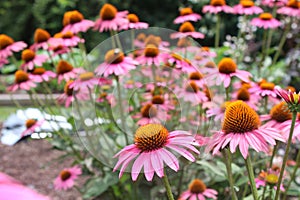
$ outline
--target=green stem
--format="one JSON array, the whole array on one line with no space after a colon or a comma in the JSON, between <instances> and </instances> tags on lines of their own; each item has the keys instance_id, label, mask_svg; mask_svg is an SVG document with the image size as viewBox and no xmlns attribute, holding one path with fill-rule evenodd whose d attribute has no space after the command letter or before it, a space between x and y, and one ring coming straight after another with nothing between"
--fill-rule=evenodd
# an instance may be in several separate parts
<instances>
[{"instance_id":1,"label":"green stem","mask_svg":"<svg viewBox=\"0 0 300 200\"><path fill-rule=\"evenodd\" d=\"M285 29L285 30L283 34L279 43L278 48L272 62L272 65L274 65L277 61L281 53L281 51L284 45L287 38L288 37L286 37L291 28L292 20L290 22Z\"/></svg>"},{"instance_id":2,"label":"green stem","mask_svg":"<svg viewBox=\"0 0 300 200\"><path fill-rule=\"evenodd\" d=\"M165 172L163 178L162 177L164 185L166 189L167 195L169 200L174 200L174 199L171 188L170 183L169 183L166 171Z\"/></svg>"},{"instance_id":3,"label":"green stem","mask_svg":"<svg viewBox=\"0 0 300 200\"><path fill-rule=\"evenodd\" d=\"M269 185L265 185L264 188L262 196L262 198L260 199L264 200L265 198L266 189L268 186Z\"/></svg>"},{"instance_id":4,"label":"green stem","mask_svg":"<svg viewBox=\"0 0 300 200\"><path fill-rule=\"evenodd\" d=\"M230 187L231 194L232 198L232 200L237 200L236 191L235 193L234 187L232 171L231 164L231 152L230 154L229 149L224 149L222 152L224 159L224 160L226 167L228 179Z\"/></svg>"},{"instance_id":5,"label":"green stem","mask_svg":"<svg viewBox=\"0 0 300 200\"><path fill-rule=\"evenodd\" d=\"M55 69L55 64L53 60L53 55L52 57L49 50L47 50L47 53L49 57L52 67Z\"/></svg>"},{"instance_id":6,"label":"green stem","mask_svg":"<svg viewBox=\"0 0 300 200\"><path fill-rule=\"evenodd\" d=\"M153 79L153 81L156 87L156 76L155 67L153 64L151 67Z\"/></svg>"},{"instance_id":7,"label":"green stem","mask_svg":"<svg viewBox=\"0 0 300 200\"><path fill-rule=\"evenodd\" d=\"M219 46L220 34L220 30L221 18L220 14L217 14L217 22L216 26L215 41L215 48L218 48Z\"/></svg>"},{"instance_id":8,"label":"green stem","mask_svg":"<svg viewBox=\"0 0 300 200\"><path fill-rule=\"evenodd\" d=\"M229 90L230 86L229 85L226 89L225 87L226 95L226 101L229 101L230 99L230 94L229 96L230 92Z\"/></svg>"},{"instance_id":9,"label":"green stem","mask_svg":"<svg viewBox=\"0 0 300 200\"><path fill-rule=\"evenodd\" d=\"M264 96L263 100L264 98L264 113L267 114L268 112L268 96Z\"/></svg>"},{"instance_id":10,"label":"green stem","mask_svg":"<svg viewBox=\"0 0 300 200\"><path fill-rule=\"evenodd\" d=\"M184 175L184 165L182 169L183 170L181 170L178 184L177 189L177 194L180 195L181 193L182 184Z\"/></svg>"},{"instance_id":11,"label":"green stem","mask_svg":"<svg viewBox=\"0 0 300 200\"><path fill-rule=\"evenodd\" d=\"M246 166L248 173L248 175L251 187L252 193L254 200L258 200L258 195L256 186L255 181L255 179L253 171L253 167L251 161L250 155L249 154L245 160Z\"/></svg>"},{"instance_id":12,"label":"green stem","mask_svg":"<svg viewBox=\"0 0 300 200\"><path fill-rule=\"evenodd\" d=\"M291 176L289 181L286 187L285 186L285 191L284 195L283 200L285 200L287 196L287 193L292 182L294 181L295 177L295 176L300 165L300 149L297 154L296 162L296 166L295 164L294 169Z\"/></svg>"},{"instance_id":13,"label":"green stem","mask_svg":"<svg viewBox=\"0 0 300 200\"><path fill-rule=\"evenodd\" d=\"M273 160L277 152L279 145L279 143L276 143L276 145L274 147L270 161L270 163L269 167L272 168L273 162Z\"/></svg>"},{"instance_id":14,"label":"green stem","mask_svg":"<svg viewBox=\"0 0 300 200\"><path fill-rule=\"evenodd\" d=\"M128 146L129 142L128 137L126 133L125 119L122 103L121 89L120 86L119 77L117 76L115 76L117 84L117 85L118 101L120 114L121 120L121 124L122 128L125 138L126 143Z\"/></svg>"},{"instance_id":15,"label":"green stem","mask_svg":"<svg viewBox=\"0 0 300 200\"><path fill-rule=\"evenodd\" d=\"M291 143L294 130L297 115L297 111L293 111L292 116L292 121L289 136L285 152L282 164L278 181L277 186L276 194L275 196L275 200L278 200L280 195L280 186L282 182L284 172L286 164L288 157L289 150Z\"/></svg>"}]
</instances>

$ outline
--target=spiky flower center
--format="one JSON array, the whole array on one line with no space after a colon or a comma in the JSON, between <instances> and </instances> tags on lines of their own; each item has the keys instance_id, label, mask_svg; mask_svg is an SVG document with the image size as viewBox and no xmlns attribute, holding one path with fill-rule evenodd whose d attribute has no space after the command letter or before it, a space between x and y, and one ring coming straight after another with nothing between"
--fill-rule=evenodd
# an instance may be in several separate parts
<instances>
[{"instance_id":1,"label":"spiky flower center","mask_svg":"<svg viewBox=\"0 0 300 200\"><path fill-rule=\"evenodd\" d=\"M73 11L72 11L69 18L69 22L70 24L74 24L80 22L85 18L83 16L79 11L75 10Z\"/></svg>"},{"instance_id":2,"label":"spiky flower center","mask_svg":"<svg viewBox=\"0 0 300 200\"><path fill-rule=\"evenodd\" d=\"M150 44L155 45L156 47L160 47L159 46L161 42L161 38L158 36L157 36L150 34L145 40L145 46L149 45Z\"/></svg>"},{"instance_id":3,"label":"spiky flower center","mask_svg":"<svg viewBox=\"0 0 300 200\"><path fill-rule=\"evenodd\" d=\"M86 81L92 79L94 77L94 73L92 72L87 72L83 73L79 75L79 79L82 81Z\"/></svg>"},{"instance_id":4,"label":"spiky flower center","mask_svg":"<svg viewBox=\"0 0 300 200\"><path fill-rule=\"evenodd\" d=\"M10 37L4 34L0 34L0 50L4 49L10 45L14 43L14 40Z\"/></svg>"},{"instance_id":5,"label":"spiky flower center","mask_svg":"<svg viewBox=\"0 0 300 200\"><path fill-rule=\"evenodd\" d=\"M245 87L243 87L239 89L237 93L237 99L240 100L245 101L249 101L250 99L250 94L247 88Z\"/></svg>"},{"instance_id":6,"label":"spiky flower center","mask_svg":"<svg viewBox=\"0 0 300 200\"><path fill-rule=\"evenodd\" d=\"M263 20L266 20L267 21L272 19L273 18L271 13L263 13L259 15L259 18Z\"/></svg>"},{"instance_id":7,"label":"spiky flower center","mask_svg":"<svg viewBox=\"0 0 300 200\"><path fill-rule=\"evenodd\" d=\"M197 72L193 72L189 75L189 79L192 80L200 80L204 77L203 76L200 72L196 71Z\"/></svg>"},{"instance_id":8,"label":"spiky flower center","mask_svg":"<svg viewBox=\"0 0 300 200\"><path fill-rule=\"evenodd\" d=\"M277 184L279 177L275 174L267 174L265 178L266 182L269 184L273 185Z\"/></svg>"},{"instance_id":9,"label":"spiky flower center","mask_svg":"<svg viewBox=\"0 0 300 200\"><path fill-rule=\"evenodd\" d=\"M15 83L19 83L18 84L25 82L29 80L29 77L27 73L22 70L19 70L15 72Z\"/></svg>"},{"instance_id":10,"label":"spiky flower center","mask_svg":"<svg viewBox=\"0 0 300 200\"><path fill-rule=\"evenodd\" d=\"M260 88L264 90L269 90L273 91L275 87L275 84L273 83L268 82L264 82L260 84Z\"/></svg>"},{"instance_id":11,"label":"spiky flower center","mask_svg":"<svg viewBox=\"0 0 300 200\"><path fill-rule=\"evenodd\" d=\"M144 55L147 57L155 57L159 54L159 50L156 46L152 44L148 44L144 50Z\"/></svg>"},{"instance_id":12,"label":"spiky flower center","mask_svg":"<svg viewBox=\"0 0 300 200\"><path fill-rule=\"evenodd\" d=\"M202 180L198 179L194 179L190 184L189 187L190 192L196 194L203 193L206 189L207 188L205 184L204 184Z\"/></svg>"},{"instance_id":13,"label":"spiky flower center","mask_svg":"<svg viewBox=\"0 0 300 200\"><path fill-rule=\"evenodd\" d=\"M104 4L100 11L100 16L102 20L110 20L114 19L117 13L117 11L116 7L110 4L106 3L107 4Z\"/></svg>"},{"instance_id":14,"label":"spiky flower center","mask_svg":"<svg viewBox=\"0 0 300 200\"><path fill-rule=\"evenodd\" d=\"M250 83L242 82L242 87L248 89L250 89L252 87Z\"/></svg>"},{"instance_id":15,"label":"spiky flower center","mask_svg":"<svg viewBox=\"0 0 300 200\"><path fill-rule=\"evenodd\" d=\"M224 58L219 62L218 66L219 72L225 74L230 74L236 72L237 66L235 62L234 63L233 59L229 58Z\"/></svg>"},{"instance_id":16,"label":"spiky flower center","mask_svg":"<svg viewBox=\"0 0 300 200\"><path fill-rule=\"evenodd\" d=\"M254 7L252 6L254 6L254 2L251 0L241 0L240 3L244 8Z\"/></svg>"},{"instance_id":17,"label":"spiky flower center","mask_svg":"<svg viewBox=\"0 0 300 200\"><path fill-rule=\"evenodd\" d=\"M192 81L186 86L185 90L188 92L193 93L197 93L199 89L197 85L194 81Z\"/></svg>"},{"instance_id":18,"label":"spiky flower center","mask_svg":"<svg viewBox=\"0 0 300 200\"><path fill-rule=\"evenodd\" d=\"M222 6L226 5L226 1L224 0L211 0L210 3L210 5L215 6Z\"/></svg>"},{"instance_id":19,"label":"spiky flower center","mask_svg":"<svg viewBox=\"0 0 300 200\"><path fill-rule=\"evenodd\" d=\"M71 177L71 174L68 170L64 170L60 172L60 177L62 181L66 181L67 180Z\"/></svg>"},{"instance_id":20,"label":"spiky flower center","mask_svg":"<svg viewBox=\"0 0 300 200\"><path fill-rule=\"evenodd\" d=\"M60 60L57 66L56 70L57 74L64 74L69 72L73 70L73 66L68 62L64 60Z\"/></svg>"},{"instance_id":21,"label":"spiky flower center","mask_svg":"<svg viewBox=\"0 0 300 200\"><path fill-rule=\"evenodd\" d=\"M38 67L40 68L34 68L34 71L33 69L32 74L37 75L41 75L45 73L46 71L46 69L42 67Z\"/></svg>"},{"instance_id":22,"label":"spiky flower center","mask_svg":"<svg viewBox=\"0 0 300 200\"><path fill-rule=\"evenodd\" d=\"M278 122L282 122L292 119L292 114L288 108L287 104L284 102L282 102L278 104L273 107L270 112L271 119L272 119Z\"/></svg>"},{"instance_id":23,"label":"spiky flower center","mask_svg":"<svg viewBox=\"0 0 300 200\"><path fill-rule=\"evenodd\" d=\"M35 125L36 122L38 122L34 119L30 119L26 120L26 121L25 125L27 129L31 128L34 124Z\"/></svg>"},{"instance_id":24,"label":"spiky flower center","mask_svg":"<svg viewBox=\"0 0 300 200\"><path fill-rule=\"evenodd\" d=\"M152 118L156 116L157 116L157 110L155 106L154 107L152 103L149 103L147 104L141 108L141 113L143 117L148 118Z\"/></svg>"},{"instance_id":25,"label":"spiky flower center","mask_svg":"<svg viewBox=\"0 0 300 200\"><path fill-rule=\"evenodd\" d=\"M73 80L69 80L68 83L67 81L64 87L64 93L68 96L72 96L73 94L73 88L71 88L69 87L72 82L73 84Z\"/></svg>"},{"instance_id":26,"label":"spiky flower center","mask_svg":"<svg viewBox=\"0 0 300 200\"><path fill-rule=\"evenodd\" d=\"M180 11L180 15L183 16L191 14L193 14L193 12L192 8L188 7L184 8L181 8Z\"/></svg>"},{"instance_id":27,"label":"spiky flower center","mask_svg":"<svg viewBox=\"0 0 300 200\"><path fill-rule=\"evenodd\" d=\"M167 142L168 137L169 133L167 129L163 126L159 124L149 124L142 126L137 129L135 134L134 141L137 147L143 152L148 152L159 149L164 147Z\"/></svg>"},{"instance_id":28,"label":"spiky flower center","mask_svg":"<svg viewBox=\"0 0 300 200\"><path fill-rule=\"evenodd\" d=\"M153 95L152 102L154 104L161 104L159 105L164 104L164 98L163 97L159 95L155 95L154 97Z\"/></svg>"},{"instance_id":29,"label":"spiky flower center","mask_svg":"<svg viewBox=\"0 0 300 200\"><path fill-rule=\"evenodd\" d=\"M49 33L46 30L39 28L37 29L36 30L34 36L34 42L36 43L40 43L48 41L49 38L51 37Z\"/></svg>"},{"instance_id":30,"label":"spiky flower center","mask_svg":"<svg viewBox=\"0 0 300 200\"><path fill-rule=\"evenodd\" d=\"M193 25L189 22L185 22L180 26L179 31L180 32L184 33L187 32L195 32L195 29Z\"/></svg>"},{"instance_id":31,"label":"spiky flower center","mask_svg":"<svg viewBox=\"0 0 300 200\"><path fill-rule=\"evenodd\" d=\"M287 4L287 6L292 8L299 9L300 7L300 2L297 0L290 0Z\"/></svg>"},{"instance_id":32,"label":"spiky flower center","mask_svg":"<svg viewBox=\"0 0 300 200\"><path fill-rule=\"evenodd\" d=\"M138 23L139 21L139 19L137 15L135 14L129 14L128 13L127 18L129 21L129 22L134 23Z\"/></svg>"},{"instance_id":33,"label":"spiky flower center","mask_svg":"<svg viewBox=\"0 0 300 200\"><path fill-rule=\"evenodd\" d=\"M191 46L191 42L188 38L182 37L184 38L181 38L178 40L177 45L178 47L182 48L186 47Z\"/></svg>"},{"instance_id":34,"label":"spiky flower center","mask_svg":"<svg viewBox=\"0 0 300 200\"><path fill-rule=\"evenodd\" d=\"M216 64L214 62L210 61L208 61L204 66L204 67L209 68L215 68L216 66Z\"/></svg>"},{"instance_id":35,"label":"spiky flower center","mask_svg":"<svg viewBox=\"0 0 300 200\"><path fill-rule=\"evenodd\" d=\"M26 62L32 61L33 60L35 56L35 52L29 49L25 49L27 50L22 51L22 55L21 56L22 60L24 60Z\"/></svg>"},{"instance_id":36,"label":"spiky flower center","mask_svg":"<svg viewBox=\"0 0 300 200\"><path fill-rule=\"evenodd\" d=\"M72 32L68 31L66 33L62 34L62 38L67 39L69 39L73 37L74 35Z\"/></svg>"},{"instance_id":37,"label":"spiky flower center","mask_svg":"<svg viewBox=\"0 0 300 200\"><path fill-rule=\"evenodd\" d=\"M222 130L226 133L243 133L252 131L258 128L260 124L260 120L258 114L248 105L244 102L239 100L229 104L226 108L224 120Z\"/></svg>"},{"instance_id":38,"label":"spiky flower center","mask_svg":"<svg viewBox=\"0 0 300 200\"><path fill-rule=\"evenodd\" d=\"M121 50L117 48L118 49L113 49L108 51L105 56L105 62L111 64L116 64L121 63L124 59L124 54Z\"/></svg>"}]
</instances>

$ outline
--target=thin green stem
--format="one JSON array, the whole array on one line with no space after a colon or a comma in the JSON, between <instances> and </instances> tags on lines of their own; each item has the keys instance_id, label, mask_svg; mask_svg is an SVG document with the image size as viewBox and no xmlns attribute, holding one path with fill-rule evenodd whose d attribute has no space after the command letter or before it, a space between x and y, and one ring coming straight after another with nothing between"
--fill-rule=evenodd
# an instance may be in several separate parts
<instances>
[{"instance_id":1,"label":"thin green stem","mask_svg":"<svg viewBox=\"0 0 300 200\"><path fill-rule=\"evenodd\" d=\"M219 47L220 33L221 18L220 14L217 14L217 19L216 28L215 32L216 30L215 37L215 48L218 48Z\"/></svg>"},{"instance_id":2,"label":"thin green stem","mask_svg":"<svg viewBox=\"0 0 300 200\"><path fill-rule=\"evenodd\" d=\"M230 90L229 92L230 87L229 85L226 89L225 87L226 95L226 101L229 101L230 99Z\"/></svg>"},{"instance_id":3,"label":"thin green stem","mask_svg":"<svg viewBox=\"0 0 300 200\"><path fill-rule=\"evenodd\" d=\"M294 111L292 114L292 121L289 136L287 143L287 144L282 164L278 181L277 186L275 198L275 200L278 200L280 195L280 186L282 182L283 178L283 176L286 164L288 157L289 150L291 143L294 130L297 115L297 111Z\"/></svg>"},{"instance_id":4,"label":"thin green stem","mask_svg":"<svg viewBox=\"0 0 300 200\"><path fill-rule=\"evenodd\" d=\"M151 67L153 79L153 81L156 87L156 74L155 67L153 64Z\"/></svg>"},{"instance_id":5,"label":"thin green stem","mask_svg":"<svg viewBox=\"0 0 300 200\"><path fill-rule=\"evenodd\" d=\"M300 149L297 154L296 161L296 166L295 164L294 169L292 173L289 181L286 187L285 186L285 191L284 195L283 200L285 200L287 196L287 193L291 184L294 180L297 172L300 165Z\"/></svg>"},{"instance_id":6,"label":"thin green stem","mask_svg":"<svg viewBox=\"0 0 300 200\"><path fill-rule=\"evenodd\" d=\"M166 189L168 199L170 200L174 200L174 199L171 188L170 183L169 183L166 171L165 172L163 178L162 177L164 185Z\"/></svg>"},{"instance_id":7,"label":"thin green stem","mask_svg":"<svg viewBox=\"0 0 300 200\"><path fill-rule=\"evenodd\" d=\"M251 187L252 193L254 200L258 200L258 195L256 186L255 181L254 173L253 172L253 168L250 156L249 154L245 160L246 166L248 173L248 175Z\"/></svg>"},{"instance_id":8,"label":"thin green stem","mask_svg":"<svg viewBox=\"0 0 300 200\"><path fill-rule=\"evenodd\" d=\"M224 160L226 167L228 179L230 187L231 194L232 198L232 200L237 200L236 192L235 191L234 187L232 171L231 164L231 154L229 150L230 149L224 149L222 152L224 159Z\"/></svg>"},{"instance_id":9,"label":"thin green stem","mask_svg":"<svg viewBox=\"0 0 300 200\"><path fill-rule=\"evenodd\" d=\"M272 168L273 162L273 160L277 152L279 145L278 141L274 147L270 161L270 163L269 167Z\"/></svg>"},{"instance_id":10,"label":"thin green stem","mask_svg":"<svg viewBox=\"0 0 300 200\"><path fill-rule=\"evenodd\" d=\"M184 172L185 170L183 165L182 171L181 169L178 185L177 188L177 194L180 195L181 193L183 179L184 175Z\"/></svg>"}]
</instances>

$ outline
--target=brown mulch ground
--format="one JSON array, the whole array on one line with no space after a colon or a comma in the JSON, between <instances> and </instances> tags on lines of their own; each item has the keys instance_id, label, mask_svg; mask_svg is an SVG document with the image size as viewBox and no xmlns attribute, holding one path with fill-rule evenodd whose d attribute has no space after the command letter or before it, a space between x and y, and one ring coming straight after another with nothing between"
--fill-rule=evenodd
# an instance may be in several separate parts
<instances>
[{"instance_id":1,"label":"brown mulch ground","mask_svg":"<svg viewBox=\"0 0 300 200\"><path fill-rule=\"evenodd\" d=\"M54 190L53 185L53 181L63 168L71 166L72 160L68 159L63 161L54 161L64 153L62 152L51 148L51 144L45 140L27 140L29 141L24 141L13 146L7 146L0 143L0 171L5 173L13 177L21 182L25 185L36 190L41 193L50 197L54 200L80 200L81 198L79 192L74 188L67 191L58 191Z\"/></svg>"}]
</instances>

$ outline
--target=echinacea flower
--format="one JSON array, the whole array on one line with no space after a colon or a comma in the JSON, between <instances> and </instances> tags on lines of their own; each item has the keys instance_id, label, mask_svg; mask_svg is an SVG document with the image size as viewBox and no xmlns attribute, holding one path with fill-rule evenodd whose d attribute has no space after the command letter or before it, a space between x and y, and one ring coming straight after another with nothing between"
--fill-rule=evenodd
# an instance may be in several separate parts
<instances>
[{"instance_id":1,"label":"echinacea flower","mask_svg":"<svg viewBox=\"0 0 300 200\"><path fill-rule=\"evenodd\" d=\"M199 179L195 179L190 183L189 188L189 189L185 191L180 195L179 200L204 200L208 198L209 199L217 199L217 195L218 193L216 190L207 188L207 187L203 181Z\"/></svg>"},{"instance_id":2,"label":"echinacea flower","mask_svg":"<svg viewBox=\"0 0 300 200\"><path fill-rule=\"evenodd\" d=\"M62 40L61 45L67 47L74 47L78 45L80 43L84 43L85 40L75 35L70 31L67 31L63 33L58 33L54 35L54 38L61 38Z\"/></svg>"},{"instance_id":3,"label":"echinacea flower","mask_svg":"<svg viewBox=\"0 0 300 200\"><path fill-rule=\"evenodd\" d=\"M273 6L280 7L286 5L286 3L289 1L287 0L262 0L261 3L263 5L271 7L275 7Z\"/></svg>"},{"instance_id":4,"label":"echinacea flower","mask_svg":"<svg viewBox=\"0 0 300 200\"><path fill-rule=\"evenodd\" d=\"M258 85L250 88L249 91L249 92L259 96L263 97L267 96L273 100L277 100L276 98L277 96L275 89L275 86L277 86L273 83L265 81L258 83ZM277 101L273 101L275 102Z\"/></svg>"},{"instance_id":5,"label":"echinacea flower","mask_svg":"<svg viewBox=\"0 0 300 200\"><path fill-rule=\"evenodd\" d=\"M195 71L189 74L189 80L190 80L196 83L199 88L203 88L206 84L205 85L204 75L198 71Z\"/></svg>"},{"instance_id":6,"label":"echinacea flower","mask_svg":"<svg viewBox=\"0 0 300 200\"><path fill-rule=\"evenodd\" d=\"M288 120L284 122L283 121L279 127L278 127L281 131L283 136L288 140L290 128L291 128L292 120L290 120L292 119ZM293 141L296 137L297 138L299 142L300 140L300 113L298 113L298 115L295 121L294 131L292 137Z\"/></svg>"},{"instance_id":7,"label":"echinacea flower","mask_svg":"<svg viewBox=\"0 0 300 200\"><path fill-rule=\"evenodd\" d=\"M19 70L15 72L15 80L13 85L9 87L8 86L8 91L12 91L13 92L19 89L25 90L29 90L36 87L36 85L29 77L28 73L22 70Z\"/></svg>"},{"instance_id":8,"label":"echinacea flower","mask_svg":"<svg viewBox=\"0 0 300 200\"><path fill-rule=\"evenodd\" d=\"M88 89L92 90L94 87L95 86L102 82L108 81L105 79L100 79L95 77L93 72L84 72L80 74L78 79L74 80L70 85L70 89L71 88L75 90L79 90L82 89L84 90Z\"/></svg>"},{"instance_id":9,"label":"echinacea flower","mask_svg":"<svg viewBox=\"0 0 300 200\"><path fill-rule=\"evenodd\" d=\"M60 60L58 64L57 63L56 71L58 78L58 83L61 83L62 80L69 81L71 79L75 79L79 73L83 71L83 69L81 68L75 68L68 62L64 60Z\"/></svg>"},{"instance_id":10,"label":"echinacea flower","mask_svg":"<svg viewBox=\"0 0 300 200\"><path fill-rule=\"evenodd\" d=\"M90 20L84 19L84 17L79 11L75 10L73 11L69 11L65 13L63 19L63 23L64 27L62 32L64 33L69 32L76 34L80 32L86 32L89 28L93 27L95 23L94 22Z\"/></svg>"},{"instance_id":11,"label":"echinacea flower","mask_svg":"<svg viewBox=\"0 0 300 200\"><path fill-rule=\"evenodd\" d=\"M237 101L229 104L226 109L221 131L217 131L212 137L210 141L208 141L207 148L208 151L213 150L213 154L217 153L228 146L231 152L234 153L239 145L239 149L244 159L247 159L249 146L258 152L269 152L269 147L268 143L275 146L277 140L285 142L285 140L278 130L273 128L268 128L260 127L260 120L258 114L249 106L245 102L241 101Z\"/></svg>"},{"instance_id":12,"label":"echinacea flower","mask_svg":"<svg viewBox=\"0 0 300 200\"><path fill-rule=\"evenodd\" d=\"M168 61L170 64L175 66L175 68L181 70L182 72L189 73L194 72L198 69L197 68L192 62L176 53L171 53L170 55L169 53L169 57Z\"/></svg>"},{"instance_id":13,"label":"echinacea flower","mask_svg":"<svg viewBox=\"0 0 300 200\"><path fill-rule=\"evenodd\" d=\"M150 66L154 65L156 66L160 66L161 63L165 63L167 59L168 54L162 53L160 53L160 51L158 47L153 44L148 44L144 49L143 55L142 55L135 59L140 63L140 64Z\"/></svg>"},{"instance_id":14,"label":"echinacea flower","mask_svg":"<svg viewBox=\"0 0 300 200\"><path fill-rule=\"evenodd\" d=\"M126 75L130 70L135 69L138 64L138 62L137 62L130 57L124 55L124 54L119 48L110 50L105 54L104 63L100 64L95 70L98 76L99 75L104 75L102 76L107 77L110 75L114 75L118 76L122 75Z\"/></svg>"},{"instance_id":15,"label":"echinacea flower","mask_svg":"<svg viewBox=\"0 0 300 200\"><path fill-rule=\"evenodd\" d=\"M45 50L48 50L50 46L56 46L60 45L62 41L61 38L52 38L50 34L46 30L39 28L35 30L34 37L34 45L33 43L30 47L30 49L35 50L37 50L41 48Z\"/></svg>"},{"instance_id":16,"label":"echinacea flower","mask_svg":"<svg viewBox=\"0 0 300 200\"><path fill-rule=\"evenodd\" d=\"M48 58L48 56L44 55L36 55L36 53L30 49L25 49L27 50L22 51L22 53L21 57L24 62L21 66L22 69L26 71L27 70L33 70L35 66L42 66L44 62L46 62Z\"/></svg>"},{"instance_id":17,"label":"echinacea flower","mask_svg":"<svg viewBox=\"0 0 300 200\"><path fill-rule=\"evenodd\" d=\"M210 5L205 5L202 10L203 13L207 13L207 12L209 13L216 14L220 12L230 13L234 12L233 11L232 7L231 7L227 5L226 6L226 1L224 0L211 0L210 3Z\"/></svg>"},{"instance_id":18,"label":"echinacea flower","mask_svg":"<svg viewBox=\"0 0 300 200\"><path fill-rule=\"evenodd\" d=\"M189 22L185 22L180 26L179 31L180 32L173 33L169 36L173 39L189 37L202 39L205 37L204 34L200 33L201 32L196 32L194 26Z\"/></svg>"},{"instance_id":19,"label":"echinacea flower","mask_svg":"<svg viewBox=\"0 0 300 200\"><path fill-rule=\"evenodd\" d=\"M135 14L128 14L127 16L128 22L121 25L119 29L121 30L136 29L147 29L149 27L148 23L142 22L141 23L137 15Z\"/></svg>"},{"instance_id":20,"label":"echinacea flower","mask_svg":"<svg viewBox=\"0 0 300 200\"><path fill-rule=\"evenodd\" d=\"M5 59L13 54L13 52L18 52L22 50L27 47L27 44L21 41L16 42L10 37L4 34L0 34L0 59Z\"/></svg>"},{"instance_id":21,"label":"echinacea flower","mask_svg":"<svg viewBox=\"0 0 300 200\"><path fill-rule=\"evenodd\" d=\"M184 7L186 8L181 8L180 11L180 16L177 17L174 21L175 24L178 24L183 23L187 21L191 21L195 22L201 19L201 16L198 14L193 12L192 8L190 7Z\"/></svg>"},{"instance_id":22,"label":"echinacea flower","mask_svg":"<svg viewBox=\"0 0 300 200\"><path fill-rule=\"evenodd\" d=\"M269 169L268 172L263 171L261 172L260 173L256 179L255 177L256 188L260 188L261 186L265 187L267 185L273 186L276 191L276 187L278 180L279 175L278 171L275 171L271 169ZM285 190L285 189L282 183L279 189L284 192Z\"/></svg>"},{"instance_id":23,"label":"echinacea flower","mask_svg":"<svg viewBox=\"0 0 300 200\"><path fill-rule=\"evenodd\" d=\"M152 181L155 172L160 178L164 176L164 163L169 167L175 171L179 171L179 162L172 151L173 151L184 157L193 163L196 159L190 151L191 151L199 155L199 151L194 147L194 137L188 132L179 130L170 132L163 126L159 124L148 124L138 128L135 133L134 140L134 144L129 145L125 147L118 153L114 156L119 158L113 170L114 172L121 166L119 177L121 177L132 160L134 160L131 170L131 176L133 181L136 181L139 174L142 168L144 167L145 176L148 181Z\"/></svg>"},{"instance_id":24,"label":"echinacea flower","mask_svg":"<svg viewBox=\"0 0 300 200\"><path fill-rule=\"evenodd\" d=\"M299 18L300 16L300 2L297 0L289 0L289 2L285 5L287 6L284 6L278 9L277 12L278 14L282 14L285 15Z\"/></svg>"},{"instance_id":25,"label":"echinacea flower","mask_svg":"<svg viewBox=\"0 0 300 200\"><path fill-rule=\"evenodd\" d=\"M98 30L99 32L110 31L116 31L120 28L119 27L126 23L128 23L128 19L126 17L128 13L128 11L126 11L118 12L118 11L115 6L112 5L108 3L105 3L101 9L100 12L100 17L95 23L94 29Z\"/></svg>"},{"instance_id":26,"label":"echinacea flower","mask_svg":"<svg viewBox=\"0 0 300 200\"><path fill-rule=\"evenodd\" d=\"M252 24L250 25L256 26L260 28L269 29L274 29L280 26L281 26L281 22L274 18L273 17L271 13L261 13L258 18L253 18L250 23Z\"/></svg>"},{"instance_id":27,"label":"echinacea flower","mask_svg":"<svg viewBox=\"0 0 300 200\"><path fill-rule=\"evenodd\" d=\"M194 105L198 105L198 104L206 102L208 99L205 93L201 91L197 84L193 81L191 81L184 87L186 88L175 88L174 92L179 98L183 98L184 101L192 103Z\"/></svg>"},{"instance_id":28,"label":"echinacea flower","mask_svg":"<svg viewBox=\"0 0 300 200\"><path fill-rule=\"evenodd\" d=\"M259 8L261 7L255 6L255 5L253 1L251 0L240 0L240 3L234 6L233 9L235 14L246 15L248 15L259 14L263 12L263 9Z\"/></svg>"},{"instance_id":29,"label":"echinacea flower","mask_svg":"<svg viewBox=\"0 0 300 200\"><path fill-rule=\"evenodd\" d=\"M141 126L148 124L160 124L164 122L169 119L170 119L170 117L165 110L158 109L158 107L157 107L151 103L147 103L147 104L142 106L140 111L141 112L132 117L138 119L137 124Z\"/></svg>"},{"instance_id":30,"label":"echinacea flower","mask_svg":"<svg viewBox=\"0 0 300 200\"><path fill-rule=\"evenodd\" d=\"M82 174L81 168L77 166L73 166L75 167L67 168L63 169L60 173L58 177L54 180L54 186L56 190L66 190L73 187L75 183L75 181L78 177L78 176Z\"/></svg>"},{"instance_id":31,"label":"echinacea flower","mask_svg":"<svg viewBox=\"0 0 300 200\"><path fill-rule=\"evenodd\" d=\"M27 136L31 134L39 127L43 124L44 120L39 120L39 121L35 119L28 119L28 121L27 119L25 123L26 127L26 130L22 132L21 137L21 138Z\"/></svg>"},{"instance_id":32,"label":"echinacea flower","mask_svg":"<svg viewBox=\"0 0 300 200\"><path fill-rule=\"evenodd\" d=\"M247 88L247 87L244 86L242 87L237 91L236 96L236 100L241 100L248 104L249 106L255 110L258 110L258 105L257 107L258 101L261 99L257 98L254 94L251 95Z\"/></svg>"},{"instance_id":33,"label":"echinacea flower","mask_svg":"<svg viewBox=\"0 0 300 200\"><path fill-rule=\"evenodd\" d=\"M216 78L216 85L220 85L223 83L225 88L227 88L229 87L231 82L231 78L234 76L238 77L240 79L245 82L249 82L249 78L252 77L251 73L248 72L243 70L238 70L237 67L236 63L230 58L223 58L218 64L218 71L210 74L207 77L207 78L212 79Z\"/></svg>"},{"instance_id":34,"label":"echinacea flower","mask_svg":"<svg viewBox=\"0 0 300 200\"><path fill-rule=\"evenodd\" d=\"M289 109L293 110L292 111L296 110L294 111L300 112L300 92L298 92L298 94L295 92L293 92L290 90L287 91L282 89L278 86L275 87L275 91L288 105Z\"/></svg>"},{"instance_id":35,"label":"echinacea flower","mask_svg":"<svg viewBox=\"0 0 300 200\"><path fill-rule=\"evenodd\" d=\"M39 68L34 68L34 70L33 71L29 73L29 78L35 82L40 83L46 81L44 82L48 82L51 79L56 77L56 74L53 72L42 67L37 67Z\"/></svg>"}]
</instances>

